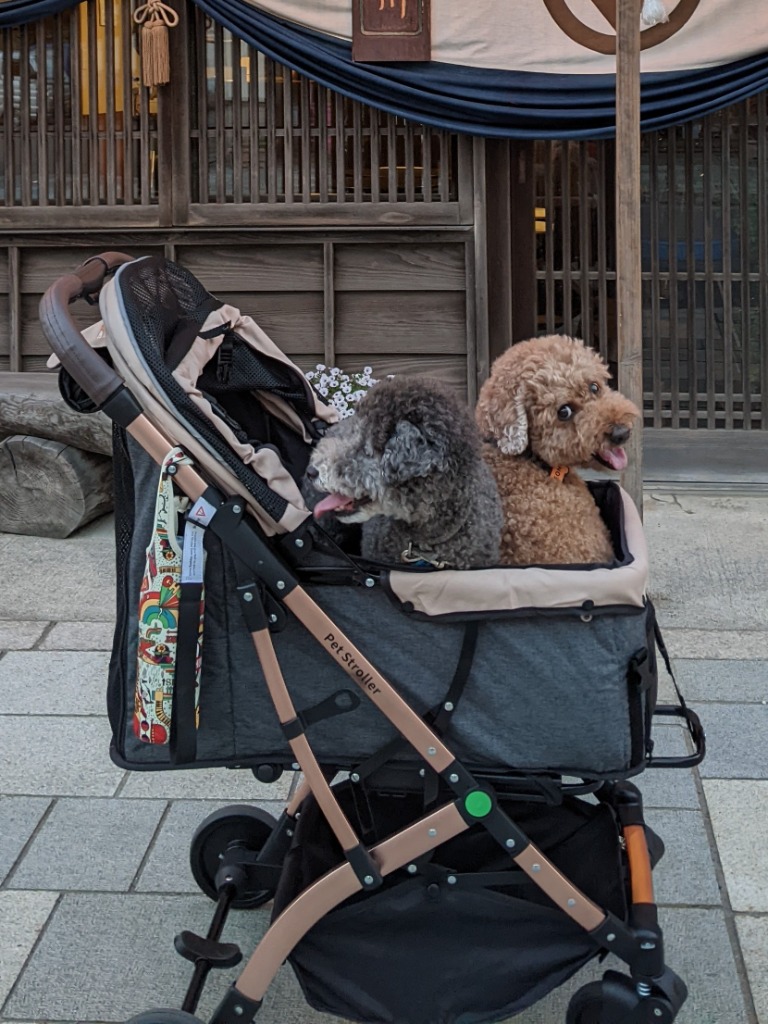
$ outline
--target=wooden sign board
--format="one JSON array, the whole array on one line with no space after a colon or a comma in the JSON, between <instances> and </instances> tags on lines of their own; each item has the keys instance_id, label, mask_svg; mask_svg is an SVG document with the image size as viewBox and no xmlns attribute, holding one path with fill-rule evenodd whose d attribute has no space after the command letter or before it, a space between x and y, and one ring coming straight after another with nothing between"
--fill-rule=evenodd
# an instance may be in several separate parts
<instances>
[{"instance_id":1,"label":"wooden sign board","mask_svg":"<svg viewBox=\"0 0 768 1024\"><path fill-rule=\"evenodd\" d=\"M359 62L429 61L431 56L430 0L352 0L353 16L352 59Z\"/></svg>"}]
</instances>

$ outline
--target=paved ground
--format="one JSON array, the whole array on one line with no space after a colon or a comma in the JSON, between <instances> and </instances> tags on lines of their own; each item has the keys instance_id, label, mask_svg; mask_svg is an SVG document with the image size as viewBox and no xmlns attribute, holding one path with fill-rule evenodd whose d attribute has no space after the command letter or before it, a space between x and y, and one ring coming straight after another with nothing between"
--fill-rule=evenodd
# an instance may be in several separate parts
<instances>
[{"instance_id":1,"label":"paved ground","mask_svg":"<svg viewBox=\"0 0 768 1024\"><path fill-rule=\"evenodd\" d=\"M101 521L66 541L0 536L0 776L0 1022L120 1022L152 1006L178 1005L188 967L172 950L172 936L183 928L206 929L210 907L188 874L187 853L191 832L210 810L228 802L250 800L278 809L292 780L260 788L249 773L218 771L130 775L115 768L107 757L108 729L104 711L104 681L111 638L113 559L109 521ZM700 771L646 773L642 778L649 820L664 839L668 852L655 873L670 964L687 980L691 993L678 1024L768 1024L768 593L764 574L768 559L768 498L648 493L644 515L652 554L652 591L682 687L707 726L710 753ZM263 1024L318 1024L330 1020L306 1008L288 967L283 969L259 1017ZM568 994L589 977L587 972L517 1019L522 1024L562 1024ZM265 927L265 912L238 912L232 916L227 936L250 950ZM683 733L668 724L657 731L663 750L682 751ZM225 983L223 976L203 1001L201 1019L219 1000Z\"/></svg>"}]
</instances>

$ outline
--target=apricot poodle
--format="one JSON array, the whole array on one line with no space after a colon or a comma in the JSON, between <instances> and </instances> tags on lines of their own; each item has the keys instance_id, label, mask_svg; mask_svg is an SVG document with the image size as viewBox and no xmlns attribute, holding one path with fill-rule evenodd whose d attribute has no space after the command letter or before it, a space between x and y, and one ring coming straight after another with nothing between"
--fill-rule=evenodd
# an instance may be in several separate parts
<instances>
[{"instance_id":1,"label":"apricot poodle","mask_svg":"<svg viewBox=\"0 0 768 1024\"><path fill-rule=\"evenodd\" d=\"M483 453L496 479L504 510L501 550L501 564L555 564L606 563L615 558L609 532L587 485L575 470L575 466L623 471L627 464L625 445L639 411L633 403L608 386L609 370L598 354L580 340L562 336L546 336L514 344L493 363L490 376L481 389L476 411L477 422L485 441Z\"/></svg>"}]
</instances>

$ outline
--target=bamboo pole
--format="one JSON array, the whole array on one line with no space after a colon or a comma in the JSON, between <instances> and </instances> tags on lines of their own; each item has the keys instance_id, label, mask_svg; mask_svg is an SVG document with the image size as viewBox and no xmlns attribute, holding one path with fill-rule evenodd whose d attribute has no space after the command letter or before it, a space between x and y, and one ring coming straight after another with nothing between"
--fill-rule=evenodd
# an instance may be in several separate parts
<instances>
[{"instance_id":1,"label":"bamboo pole","mask_svg":"<svg viewBox=\"0 0 768 1024\"><path fill-rule=\"evenodd\" d=\"M642 410L643 402L642 357L642 319L640 209L640 20L642 0L617 0L616 97L616 155L617 329L618 386L620 390ZM621 482L642 514L642 423L640 419L627 446L629 463Z\"/></svg>"}]
</instances>

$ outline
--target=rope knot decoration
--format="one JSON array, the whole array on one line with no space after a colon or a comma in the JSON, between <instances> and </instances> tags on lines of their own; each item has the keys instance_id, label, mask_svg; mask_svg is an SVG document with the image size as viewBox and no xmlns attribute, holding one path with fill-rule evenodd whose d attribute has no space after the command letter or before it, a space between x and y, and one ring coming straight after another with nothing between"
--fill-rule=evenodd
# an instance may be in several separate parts
<instances>
[{"instance_id":1,"label":"rope knot decoration","mask_svg":"<svg viewBox=\"0 0 768 1024\"><path fill-rule=\"evenodd\" d=\"M134 11L133 21L142 28L140 42L143 85L149 87L167 84L170 77L170 60L168 38L168 29L176 26L180 19L175 10L160 0L148 0Z\"/></svg>"}]
</instances>

